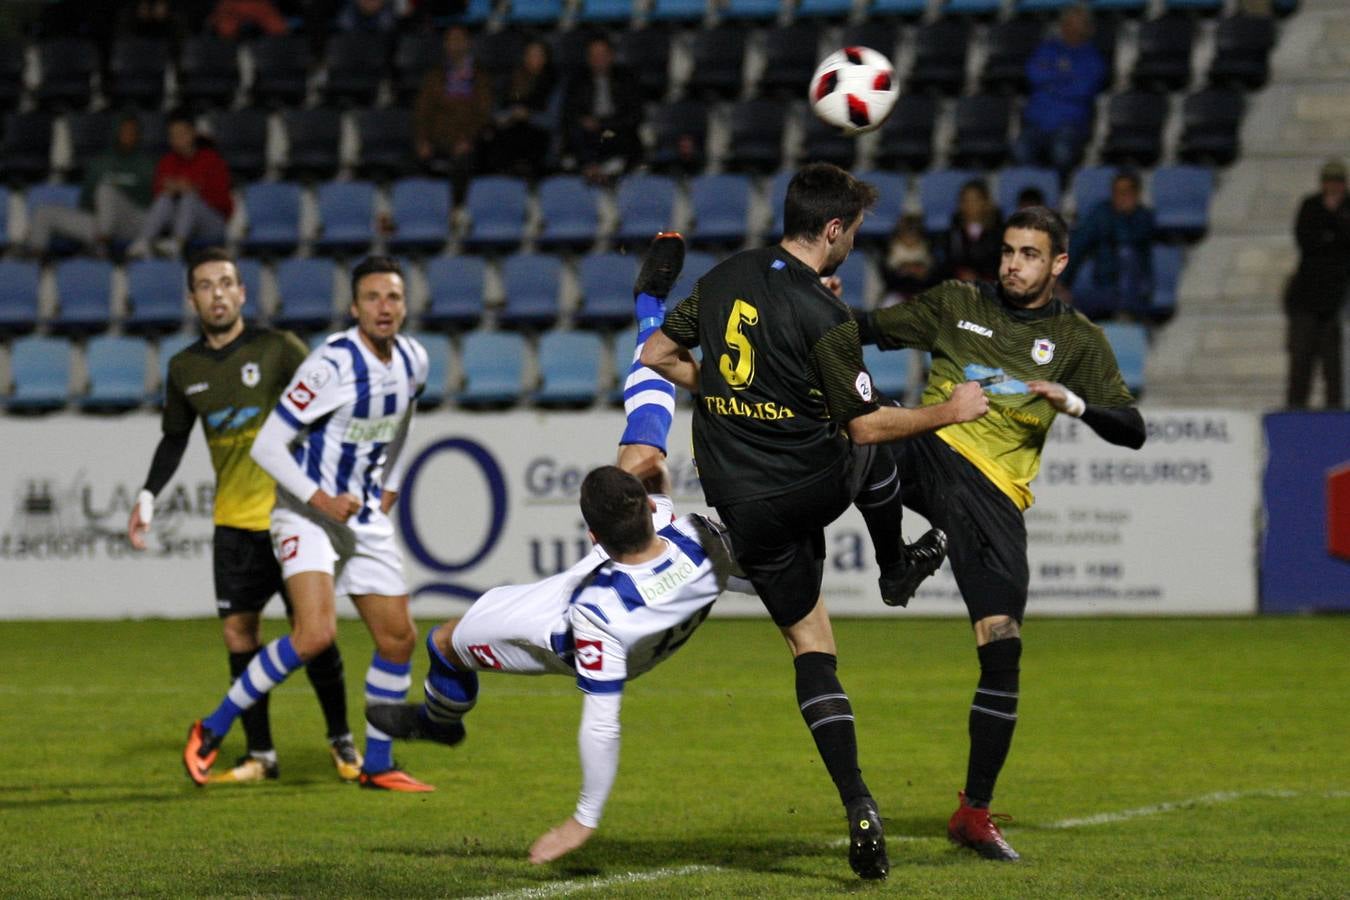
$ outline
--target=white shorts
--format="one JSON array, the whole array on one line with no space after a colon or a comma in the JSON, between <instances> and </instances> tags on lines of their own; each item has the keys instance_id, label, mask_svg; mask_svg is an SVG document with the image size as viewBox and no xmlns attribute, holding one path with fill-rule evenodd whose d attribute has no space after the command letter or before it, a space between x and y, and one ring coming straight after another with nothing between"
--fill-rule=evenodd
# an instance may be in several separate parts
<instances>
[{"instance_id":1,"label":"white shorts","mask_svg":"<svg viewBox=\"0 0 1350 900\"><path fill-rule=\"evenodd\" d=\"M319 571L335 576L335 594L351 596L373 595L400 596L409 594L403 572L401 553L396 540L392 520L376 510L367 523L357 523L354 515L346 526L326 520L317 511L310 515L296 510L281 502L280 497L271 517L271 534L274 552L280 564L284 580L300 572Z\"/></svg>"}]
</instances>

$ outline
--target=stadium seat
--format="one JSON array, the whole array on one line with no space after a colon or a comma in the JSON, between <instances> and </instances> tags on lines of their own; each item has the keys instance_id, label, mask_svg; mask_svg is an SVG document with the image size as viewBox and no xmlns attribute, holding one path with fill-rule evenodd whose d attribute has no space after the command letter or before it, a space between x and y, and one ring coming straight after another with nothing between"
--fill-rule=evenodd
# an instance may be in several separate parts
<instances>
[{"instance_id":1,"label":"stadium seat","mask_svg":"<svg viewBox=\"0 0 1350 900\"><path fill-rule=\"evenodd\" d=\"M452 351L449 337L443 334L417 333L410 336L417 340L425 349L428 357L428 372L425 386L417 400L419 409L431 409L441 405L446 401Z\"/></svg>"},{"instance_id":2,"label":"stadium seat","mask_svg":"<svg viewBox=\"0 0 1350 900\"><path fill-rule=\"evenodd\" d=\"M841 279L843 292L841 300L856 312L863 312L876 306L873 288L876 282L872 275L872 262L866 253L860 250L854 250L839 267L835 274Z\"/></svg>"},{"instance_id":3,"label":"stadium seat","mask_svg":"<svg viewBox=\"0 0 1350 900\"><path fill-rule=\"evenodd\" d=\"M622 25L632 20L634 4L633 0L582 0L577 13L577 21L587 25Z\"/></svg>"},{"instance_id":4,"label":"stadium seat","mask_svg":"<svg viewBox=\"0 0 1350 900\"><path fill-rule=\"evenodd\" d=\"M852 169L859 142L855 137L847 135L814 115L804 116L805 131L800 158L802 163L819 162L829 162L846 169Z\"/></svg>"},{"instance_id":5,"label":"stadium seat","mask_svg":"<svg viewBox=\"0 0 1350 900\"><path fill-rule=\"evenodd\" d=\"M907 19L917 19L923 16L928 6L928 0L873 0L867 10L869 17L878 17L882 18L895 17Z\"/></svg>"},{"instance_id":6,"label":"stadium seat","mask_svg":"<svg viewBox=\"0 0 1350 900\"><path fill-rule=\"evenodd\" d=\"M851 0L801 0L794 13L796 21L811 20L844 20L851 14L853 4Z\"/></svg>"},{"instance_id":7,"label":"stadium seat","mask_svg":"<svg viewBox=\"0 0 1350 900\"><path fill-rule=\"evenodd\" d=\"M864 363L871 376L874 387L885 397L897 401L904 402L910 389L912 365L912 351L907 349L883 351L871 344L863 346Z\"/></svg>"},{"instance_id":8,"label":"stadium seat","mask_svg":"<svg viewBox=\"0 0 1350 900\"><path fill-rule=\"evenodd\" d=\"M896 22L876 19L866 19L860 23L844 26L841 30L838 42L840 46L861 46L874 49L893 60L897 59L897 51L902 29Z\"/></svg>"},{"instance_id":9,"label":"stadium seat","mask_svg":"<svg viewBox=\"0 0 1350 900\"><path fill-rule=\"evenodd\" d=\"M1166 95L1135 90L1112 96L1108 103L1108 132L1100 153L1102 159L1107 162L1128 163L1143 166L1153 166L1162 154L1162 133L1167 111L1168 99Z\"/></svg>"},{"instance_id":10,"label":"stadium seat","mask_svg":"<svg viewBox=\"0 0 1350 900\"><path fill-rule=\"evenodd\" d=\"M112 146L122 113L110 110L94 112L75 112L65 117L70 147L68 162L65 171L68 176L74 177L81 173L90 159L105 152Z\"/></svg>"},{"instance_id":11,"label":"stadium seat","mask_svg":"<svg viewBox=\"0 0 1350 900\"><path fill-rule=\"evenodd\" d=\"M795 98L803 92L803 85L808 85L819 59L817 48L820 30L816 24L797 24L791 26L769 29L763 33L764 68L758 82L759 93L771 93L789 95ZM779 0L771 0L776 14Z\"/></svg>"},{"instance_id":12,"label":"stadium seat","mask_svg":"<svg viewBox=\"0 0 1350 900\"><path fill-rule=\"evenodd\" d=\"M558 30L554 29L545 34L544 39L550 48L552 64L560 79L569 79L585 73L587 49L594 33L586 29Z\"/></svg>"},{"instance_id":13,"label":"stadium seat","mask_svg":"<svg viewBox=\"0 0 1350 900\"><path fill-rule=\"evenodd\" d=\"M334 264L326 259L306 258L291 258L282 261L276 268L276 278L279 303L272 320L276 326L305 332L314 332L329 328L334 318Z\"/></svg>"},{"instance_id":14,"label":"stadium seat","mask_svg":"<svg viewBox=\"0 0 1350 900\"><path fill-rule=\"evenodd\" d=\"M689 193L692 216L691 232L687 237L692 245L738 245L744 241L748 230L748 219L750 200L750 179L743 174L698 175L689 181Z\"/></svg>"},{"instance_id":15,"label":"stadium seat","mask_svg":"<svg viewBox=\"0 0 1350 900\"><path fill-rule=\"evenodd\" d=\"M505 328L546 329L555 325L560 315L559 289L562 272L562 261L556 256L530 253L509 255L503 262L502 277L505 301L498 320Z\"/></svg>"},{"instance_id":16,"label":"stadium seat","mask_svg":"<svg viewBox=\"0 0 1350 900\"><path fill-rule=\"evenodd\" d=\"M11 196L8 187L0 185L0 254L10 247L9 224L10 226L9 209Z\"/></svg>"},{"instance_id":17,"label":"stadium seat","mask_svg":"<svg viewBox=\"0 0 1350 900\"><path fill-rule=\"evenodd\" d=\"M36 262L5 259L0 259L0 337L6 338L32 332L36 327L39 311L39 270Z\"/></svg>"},{"instance_id":18,"label":"stadium seat","mask_svg":"<svg viewBox=\"0 0 1350 900\"><path fill-rule=\"evenodd\" d=\"M522 336L516 333L475 331L465 335L461 346L461 360L463 375L463 386L456 398L458 405L471 408L507 407L516 404L524 393L524 375L526 344Z\"/></svg>"},{"instance_id":19,"label":"stadium seat","mask_svg":"<svg viewBox=\"0 0 1350 900\"><path fill-rule=\"evenodd\" d=\"M745 29L727 26L718 28L699 30L692 33L689 48L692 59L692 68L685 86L686 94L732 98L740 92L742 81L742 64L746 55L747 43ZM656 0L658 8L663 0Z\"/></svg>"},{"instance_id":20,"label":"stadium seat","mask_svg":"<svg viewBox=\"0 0 1350 900\"><path fill-rule=\"evenodd\" d=\"M204 104L219 107L230 106L240 85L240 68L236 44L209 35L189 37L185 42L177 74L179 96L182 101L190 105Z\"/></svg>"},{"instance_id":21,"label":"stadium seat","mask_svg":"<svg viewBox=\"0 0 1350 900\"><path fill-rule=\"evenodd\" d=\"M675 304L687 298L692 292L696 282L704 274L716 265L719 260L713 254L696 250L686 252L685 263L680 275L671 291L668 299Z\"/></svg>"},{"instance_id":22,"label":"stadium seat","mask_svg":"<svg viewBox=\"0 0 1350 900\"><path fill-rule=\"evenodd\" d=\"M481 67L500 83L509 78L517 63L521 59L526 40L525 31L518 29L505 29L481 33L474 38L474 54L475 64Z\"/></svg>"},{"instance_id":23,"label":"stadium seat","mask_svg":"<svg viewBox=\"0 0 1350 900\"><path fill-rule=\"evenodd\" d=\"M1093 0L1092 7L1094 12L1108 14L1116 16L1141 17L1147 12L1149 0Z\"/></svg>"},{"instance_id":24,"label":"stadium seat","mask_svg":"<svg viewBox=\"0 0 1350 900\"><path fill-rule=\"evenodd\" d=\"M599 229L598 192L580 176L557 175L544 178L538 185L537 198L542 227L536 237L536 242L541 249L583 249L595 243Z\"/></svg>"},{"instance_id":25,"label":"stadium seat","mask_svg":"<svg viewBox=\"0 0 1350 900\"><path fill-rule=\"evenodd\" d=\"M919 94L902 94L891 114L880 130L876 155L877 165L923 172L932 161L934 132L939 106L933 96Z\"/></svg>"},{"instance_id":26,"label":"stadium seat","mask_svg":"<svg viewBox=\"0 0 1350 900\"><path fill-rule=\"evenodd\" d=\"M1157 231L1165 237L1195 240L1204 234L1208 227L1208 210L1214 184L1214 174L1211 169L1195 166L1168 166L1156 169L1152 177L1151 190Z\"/></svg>"},{"instance_id":27,"label":"stadium seat","mask_svg":"<svg viewBox=\"0 0 1350 900\"><path fill-rule=\"evenodd\" d=\"M1145 326L1138 323L1105 322L1100 325L1115 354L1120 371L1127 387L1136 397L1140 395L1144 388L1145 367L1148 354L1148 338Z\"/></svg>"},{"instance_id":28,"label":"stadium seat","mask_svg":"<svg viewBox=\"0 0 1350 900\"><path fill-rule=\"evenodd\" d=\"M243 181L260 177L267 167L268 116L264 111L246 108L241 110L216 112L208 118L208 130L235 179Z\"/></svg>"},{"instance_id":29,"label":"stadium seat","mask_svg":"<svg viewBox=\"0 0 1350 900\"><path fill-rule=\"evenodd\" d=\"M1254 90L1264 85L1269 75L1269 55L1276 39L1273 20L1267 16L1246 16L1238 15L1220 20L1215 30L1215 51L1208 75L1209 82L1214 85Z\"/></svg>"},{"instance_id":30,"label":"stadium seat","mask_svg":"<svg viewBox=\"0 0 1350 900\"><path fill-rule=\"evenodd\" d=\"M53 129L51 114L44 112L7 113L4 118L3 135L0 139L0 177L12 182L33 182L45 178L49 172Z\"/></svg>"},{"instance_id":31,"label":"stadium seat","mask_svg":"<svg viewBox=\"0 0 1350 900\"><path fill-rule=\"evenodd\" d=\"M76 184L39 183L28 188L25 195L28 219L30 223L36 209L45 205L63 206L73 208L78 207L81 188ZM54 234L49 249L50 254L57 256L65 256L79 251L83 248L77 243L63 236Z\"/></svg>"},{"instance_id":32,"label":"stadium seat","mask_svg":"<svg viewBox=\"0 0 1350 900\"><path fill-rule=\"evenodd\" d=\"M41 80L34 94L40 107L86 108L93 97L92 79L100 64L98 50L90 39L74 37L63 37L42 42L38 46Z\"/></svg>"},{"instance_id":33,"label":"stadium seat","mask_svg":"<svg viewBox=\"0 0 1350 900\"><path fill-rule=\"evenodd\" d=\"M625 383L634 360L638 327L634 325L614 333L609 342L611 360L613 368L613 387L607 397L609 404L622 406Z\"/></svg>"},{"instance_id":34,"label":"stadium seat","mask_svg":"<svg viewBox=\"0 0 1350 900\"><path fill-rule=\"evenodd\" d=\"M1131 75L1131 82L1137 87L1158 91L1180 90L1191 81L1191 53L1195 38L1195 24L1188 16L1166 15L1140 24L1137 41L1138 54Z\"/></svg>"},{"instance_id":35,"label":"stadium seat","mask_svg":"<svg viewBox=\"0 0 1350 900\"><path fill-rule=\"evenodd\" d=\"M582 298L580 309L576 312L576 321L582 327L605 328L620 326L632 322L634 313L632 289L638 273L640 255L611 253L591 253L580 260L578 269Z\"/></svg>"},{"instance_id":36,"label":"stadium seat","mask_svg":"<svg viewBox=\"0 0 1350 900\"><path fill-rule=\"evenodd\" d=\"M104 335L90 340L85 349L85 360L88 379L88 391L78 400L81 408L91 411L117 411L131 409L139 406L147 400L145 385L146 357L146 343L142 340L129 337Z\"/></svg>"},{"instance_id":37,"label":"stadium seat","mask_svg":"<svg viewBox=\"0 0 1350 900\"><path fill-rule=\"evenodd\" d=\"M585 407L594 403L599 394L602 350L601 338L594 333L573 331L567 332L551 331L540 337L538 355L541 384L533 399L537 405L549 407Z\"/></svg>"},{"instance_id":38,"label":"stadium seat","mask_svg":"<svg viewBox=\"0 0 1350 900\"><path fill-rule=\"evenodd\" d=\"M956 208L960 190L967 182L981 177L979 172L957 169L927 171L919 178L919 190L925 230L934 233L946 230L951 225L951 218Z\"/></svg>"},{"instance_id":39,"label":"stadium seat","mask_svg":"<svg viewBox=\"0 0 1350 900\"><path fill-rule=\"evenodd\" d=\"M1116 291L1109 287L1100 287L1094 283L1094 274L1095 266L1093 260L1089 257L1080 264L1076 272L1071 286L1073 294L1073 307L1081 314L1095 321L1109 319L1121 311L1120 298Z\"/></svg>"},{"instance_id":40,"label":"stadium seat","mask_svg":"<svg viewBox=\"0 0 1350 900\"><path fill-rule=\"evenodd\" d=\"M622 66L637 78L644 98L653 99L663 98L669 87L670 36L661 29L631 29L618 32L614 37L616 64Z\"/></svg>"},{"instance_id":41,"label":"stadium seat","mask_svg":"<svg viewBox=\"0 0 1350 900\"><path fill-rule=\"evenodd\" d=\"M200 335L195 329L190 332L179 332L165 336L156 343L156 353L158 364L157 374L159 379L158 386L157 402L162 405L164 391L168 378L168 366L172 357L185 348L200 339Z\"/></svg>"},{"instance_id":42,"label":"stadium seat","mask_svg":"<svg viewBox=\"0 0 1350 900\"><path fill-rule=\"evenodd\" d=\"M405 108L390 107L358 110L355 116L359 147L356 169L364 176L385 179L396 178L411 172L415 165L412 140L413 128L411 111Z\"/></svg>"},{"instance_id":43,"label":"stadium seat","mask_svg":"<svg viewBox=\"0 0 1350 900\"><path fill-rule=\"evenodd\" d=\"M482 318L485 306L485 288L486 264L481 257L462 255L440 255L427 260L425 271L428 288L428 301L422 316L423 325L428 328L457 330L476 327Z\"/></svg>"},{"instance_id":44,"label":"stadium seat","mask_svg":"<svg viewBox=\"0 0 1350 900\"><path fill-rule=\"evenodd\" d=\"M1168 12L1185 13L1196 13L1204 15L1215 15L1222 11L1225 4L1224 0L1164 0L1164 7Z\"/></svg>"},{"instance_id":45,"label":"stadium seat","mask_svg":"<svg viewBox=\"0 0 1350 900\"><path fill-rule=\"evenodd\" d=\"M128 291L127 299L129 314L124 323L126 330L133 333L165 333L179 329L183 326L186 284L183 266L177 261L161 259L145 259L131 262L126 267Z\"/></svg>"},{"instance_id":46,"label":"stadium seat","mask_svg":"<svg viewBox=\"0 0 1350 900\"><path fill-rule=\"evenodd\" d=\"M764 99L737 102L730 109L730 141L723 162L730 169L770 172L777 170L783 162L783 140L787 121L788 105L786 101Z\"/></svg>"},{"instance_id":47,"label":"stadium seat","mask_svg":"<svg viewBox=\"0 0 1350 900\"><path fill-rule=\"evenodd\" d=\"M59 312L51 324L52 332L63 334L81 334L104 331L109 327L111 315L111 289L112 267L107 261L85 258L77 258L62 261L55 268Z\"/></svg>"},{"instance_id":48,"label":"stadium seat","mask_svg":"<svg viewBox=\"0 0 1350 900\"><path fill-rule=\"evenodd\" d=\"M734 22L771 22L778 17L780 10L780 0L728 0L720 6L720 16L723 21Z\"/></svg>"},{"instance_id":49,"label":"stadium seat","mask_svg":"<svg viewBox=\"0 0 1350 900\"><path fill-rule=\"evenodd\" d=\"M642 247L658 232L670 230L674 225L674 209L676 185L673 179L662 175L634 174L625 177L620 181L617 191L617 203L619 222L613 239L620 245L630 245Z\"/></svg>"},{"instance_id":50,"label":"stadium seat","mask_svg":"<svg viewBox=\"0 0 1350 900\"><path fill-rule=\"evenodd\" d=\"M677 170L689 173L702 171L706 161L708 126L708 105L697 101L682 101L657 105L648 119L653 139L645 150L649 166L656 171L668 171Z\"/></svg>"},{"instance_id":51,"label":"stadium seat","mask_svg":"<svg viewBox=\"0 0 1350 900\"><path fill-rule=\"evenodd\" d=\"M300 236L301 187L293 182L254 182L246 186L243 193L244 205L247 212L247 225L242 243L246 252L269 255L290 254L298 247Z\"/></svg>"},{"instance_id":52,"label":"stadium seat","mask_svg":"<svg viewBox=\"0 0 1350 900\"><path fill-rule=\"evenodd\" d=\"M960 95L965 82L966 63L970 37L970 25L963 19L941 19L918 28L915 39L915 58L909 74L908 87L909 91L938 93L950 96Z\"/></svg>"},{"instance_id":53,"label":"stadium seat","mask_svg":"<svg viewBox=\"0 0 1350 900\"><path fill-rule=\"evenodd\" d=\"M784 229L785 201L790 182L795 175L795 171L791 169L783 169L776 173L769 182L766 197L772 217L769 232L765 237L770 242L777 241L782 235Z\"/></svg>"},{"instance_id":54,"label":"stadium seat","mask_svg":"<svg viewBox=\"0 0 1350 900\"><path fill-rule=\"evenodd\" d=\"M707 8L706 0L654 0L646 17L653 23L696 23L702 20L706 14Z\"/></svg>"},{"instance_id":55,"label":"stadium seat","mask_svg":"<svg viewBox=\"0 0 1350 900\"><path fill-rule=\"evenodd\" d=\"M1009 122L1013 104L1008 97L997 95L973 95L959 98L956 108L956 129L951 158L953 164L984 168L995 168L1007 159L1009 152Z\"/></svg>"},{"instance_id":56,"label":"stadium seat","mask_svg":"<svg viewBox=\"0 0 1350 900\"><path fill-rule=\"evenodd\" d=\"M16 108L19 104L24 90L23 75L26 64L24 47L21 41L6 39L0 41L0 110L8 111Z\"/></svg>"},{"instance_id":57,"label":"stadium seat","mask_svg":"<svg viewBox=\"0 0 1350 900\"><path fill-rule=\"evenodd\" d=\"M468 0L461 12L448 17L449 23L465 25L472 27L480 26L487 21L493 11L493 0Z\"/></svg>"},{"instance_id":58,"label":"stadium seat","mask_svg":"<svg viewBox=\"0 0 1350 900\"><path fill-rule=\"evenodd\" d=\"M256 258L236 257L235 262L236 271L245 290L245 303L243 314L247 322L257 323L263 316L262 262Z\"/></svg>"},{"instance_id":59,"label":"stadium seat","mask_svg":"<svg viewBox=\"0 0 1350 900\"><path fill-rule=\"evenodd\" d=\"M470 181L465 203L470 217L469 227L463 237L463 245L468 249L508 250L518 246L523 241L527 212L528 195L526 183L522 179L505 176L485 176Z\"/></svg>"},{"instance_id":60,"label":"stadium seat","mask_svg":"<svg viewBox=\"0 0 1350 900\"><path fill-rule=\"evenodd\" d=\"M1176 311L1178 287L1184 262L1183 251L1180 246L1155 243L1152 247L1151 261L1154 290L1148 314L1152 321L1161 323L1171 318Z\"/></svg>"},{"instance_id":61,"label":"stadium seat","mask_svg":"<svg viewBox=\"0 0 1350 900\"><path fill-rule=\"evenodd\" d=\"M1014 19L991 26L986 40L987 52L979 81L984 90L1023 94L1027 88L1026 63L1045 35L1045 24L1033 19Z\"/></svg>"},{"instance_id":62,"label":"stadium seat","mask_svg":"<svg viewBox=\"0 0 1350 900\"><path fill-rule=\"evenodd\" d=\"M291 175L315 178L332 178L340 167L341 115L337 110L320 107L311 109L287 109L281 114L288 147L286 169Z\"/></svg>"},{"instance_id":63,"label":"stadium seat","mask_svg":"<svg viewBox=\"0 0 1350 900\"><path fill-rule=\"evenodd\" d=\"M554 27L562 16L564 10L562 0L509 0L506 20L510 25Z\"/></svg>"},{"instance_id":64,"label":"stadium seat","mask_svg":"<svg viewBox=\"0 0 1350 900\"><path fill-rule=\"evenodd\" d=\"M885 241L889 238L903 212L903 206L908 187L906 175L882 171L872 171L858 174L860 178L877 189L878 193L877 203L866 214L858 232L858 239L865 241Z\"/></svg>"},{"instance_id":65,"label":"stadium seat","mask_svg":"<svg viewBox=\"0 0 1350 900\"><path fill-rule=\"evenodd\" d=\"M169 45L165 40L127 36L118 38L112 48L104 91L115 106L129 104L156 110L161 105L165 91L165 73L169 66Z\"/></svg>"},{"instance_id":66,"label":"stadium seat","mask_svg":"<svg viewBox=\"0 0 1350 900\"><path fill-rule=\"evenodd\" d=\"M1178 149L1178 157L1185 162L1221 165L1228 165L1236 159L1238 152L1239 131L1244 109L1243 96L1237 91L1218 89L1208 89L1187 97L1183 103L1183 126Z\"/></svg>"},{"instance_id":67,"label":"stadium seat","mask_svg":"<svg viewBox=\"0 0 1350 900\"><path fill-rule=\"evenodd\" d=\"M1110 199L1111 184L1119 170L1113 166L1091 166L1079 168L1074 177L1072 191L1076 218L1081 219L1099 203Z\"/></svg>"},{"instance_id":68,"label":"stadium seat","mask_svg":"<svg viewBox=\"0 0 1350 900\"><path fill-rule=\"evenodd\" d=\"M16 340L11 348L10 371L12 390L6 402L9 410L16 412L39 412L59 409L69 404L72 355L72 344L65 338L30 335Z\"/></svg>"},{"instance_id":69,"label":"stadium seat","mask_svg":"<svg viewBox=\"0 0 1350 900\"><path fill-rule=\"evenodd\" d=\"M373 223L374 215L375 187L368 181L334 181L318 186L317 197L320 229L314 245L319 252L338 254L367 252L375 238Z\"/></svg>"},{"instance_id":70,"label":"stadium seat","mask_svg":"<svg viewBox=\"0 0 1350 900\"><path fill-rule=\"evenodd\" d=\"M441 63L444 57L442 38L437 32L408 31L400 36L394 52L393 65L393 84L396 101L401 104L407 104L418 91L426 72Z\"/></svg>"},{"instance_id":71,"label":"stadium seat","mask_svg":"<svg viewBox=\"0 0 1350 900\"><path fill-rule=\"evenodd\" d=\"M975 18L993 18L998 14L1002 6L1002 0L945 0L941 10L943 16L969 16Z\"/></svg>"},{"instance_id":72,"label":"stadium seat","mask_svg":"<svg viewBox=\"0 0 1350 900\"><path fill-rule=\"evenodd\" d=\"M405 178L394 183L391 193L391 213L395 230L387 239L387 245L393 252L434 252L444 247L449 237L450 227L450 192L448 183L443 179L421 178Z\"/></svg>"},{"instance_id":73,"label":"stadium seat","mask_svg":"<svg viewBox=\"0 0 1350 900\"><path fill-rule=\"evenodd\" d=\"M382 81L386 75L391 49L390 39L385 35L366 31L334 33L328 40L326 73L322 93L325 102L358 106L371 106L376 101Z\"/></svg>"},{"instance_id":74,"label":"stadium seat","mask_svg":"<svg viewBox=\"0 0 1350 900\"><path fill-rule=\"evenodd\" d=\"M251 42L250 47L253 63L252 99L255 104L296 107L305 100L310 59L308 38L297 35L266 35ZM374 61L368 58L368 66Z\"/></svg>"},{"instance_id":75,"label":"stadium seat","mask_svg":"<svg viewBox=\"0 0 1350 900\"><path fill-rule=\"evenodd\" d=\"M998 175L996 201L1004 217L1008 217L1017 209L1017 197L1025 188L1037 188L1044 197L1046 207L1058 210L1060 203L1060 188L1058 175L1054 170L1034 167L1009 167L1001 170Z\"/></svg>"}]
</instances>

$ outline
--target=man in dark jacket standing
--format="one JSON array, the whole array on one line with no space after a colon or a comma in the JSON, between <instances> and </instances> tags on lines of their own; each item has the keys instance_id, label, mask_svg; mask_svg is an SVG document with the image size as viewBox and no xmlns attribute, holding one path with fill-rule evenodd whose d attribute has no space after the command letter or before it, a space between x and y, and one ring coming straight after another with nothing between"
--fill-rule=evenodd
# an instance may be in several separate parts
<instances>
[{"instance_id":1,"label":"man in dark jacket standing","mask_svg":"<svg viewBox=\"0 0 1350 900\"><path fill-rule=\"evenodd\" d=\"M1344 407L1341 350L1342 333L1340 314L1350 282L1350 204L1347 200L1347 170L1342 160L1332 159L1325 163L1320 173L1321 191L1305 198L1296 217L1295 236L1300 252L1299 265L1287 287L1284 304L1288 320L1288 350L1290 358L1287 400L1288 408L1307 408L1314 366L1320 363L1326 387L1325 404L1330 410Z\"/></svg>"}]
</instances>

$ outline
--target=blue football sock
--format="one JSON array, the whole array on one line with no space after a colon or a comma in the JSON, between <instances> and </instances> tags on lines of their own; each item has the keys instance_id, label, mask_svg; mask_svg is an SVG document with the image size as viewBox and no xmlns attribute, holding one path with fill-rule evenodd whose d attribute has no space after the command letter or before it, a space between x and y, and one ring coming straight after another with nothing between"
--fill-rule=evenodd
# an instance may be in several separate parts
<instances>
[{"instance_id":1,"label":"blue football sock","mask_svg":"<svg viewBox=\"0 0 1350 900\"><path fill-rule=\"evenodd\" d=\"M255 655L239 678L234 682L216 710L202 722L204 726L217 736L224 736L230 729L236 718L302 665L300 658L294 649L289 634L270 642Z\"/></svg>"},{"instance_id":2,"label":"blue football sock","mask_svg":"<svg viewBox=\"0 0 1350 900\"><path fill-rule=\"evenodd\" d=\"M365 692L367 705L399 703L404 702L411 683L411 663L396 663L383 659L376 651L366 675ZM393 768L391 737L368 723L366 730L366 744L363 771L369 774L376 774Z\"/></svg>"}]
</instances>

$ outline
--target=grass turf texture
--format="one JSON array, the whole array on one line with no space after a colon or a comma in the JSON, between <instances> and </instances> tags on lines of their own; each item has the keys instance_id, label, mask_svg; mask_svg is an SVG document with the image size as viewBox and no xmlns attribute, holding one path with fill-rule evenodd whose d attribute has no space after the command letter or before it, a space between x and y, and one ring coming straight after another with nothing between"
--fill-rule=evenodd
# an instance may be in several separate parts
<instances>
[{"instance_id":1,"label":"grass turf texture","mask_svg":"<svg viewBox=\"0 0 1350 900\"><path fill-rule=\"evenodd\" d=\"M485 675L466 743L457 748L399 743L395 753L410 771L439 787L433 795L391 795L337 782L322 739L322 721L307 680L298 673L272 696L281 781L193 788L178 761L188 723L212 709L227 681L216 622L0 623L0 722L0 813L5 839L0 885L2 896L605 896L808 897L854 893L905 896L1342 897L1350 884L1350 727L1343 696L1350 679L1350 618L1235 620L1033 620L1027 628L1019 728L994 808L1017 814L1005 833L1025 858L1020 865L989 864L945 843L945 824L964 780L966 712L977 673L968 630L958 621L837 621L842 677L858 715L863 769L885 817L893 869L887 883L859 883L846 867L842 812L795 707L790 665L781 641L766 621L711 621L671 661L631 685L625 697L622 766L601 830L577 853L551 866L533 867L523 859L532 838L570 813L580 780L574 744L580 697L567 679ZM371 645L359 622L341 623L354 732L360 733L361 684ZM243 751L238 725L222 749L218 770ZM1101 813L1126 813L1109 822L1073 822ZM413 662L416 685L427 667L420 651Z\"/></svg>"}]
</instances>

